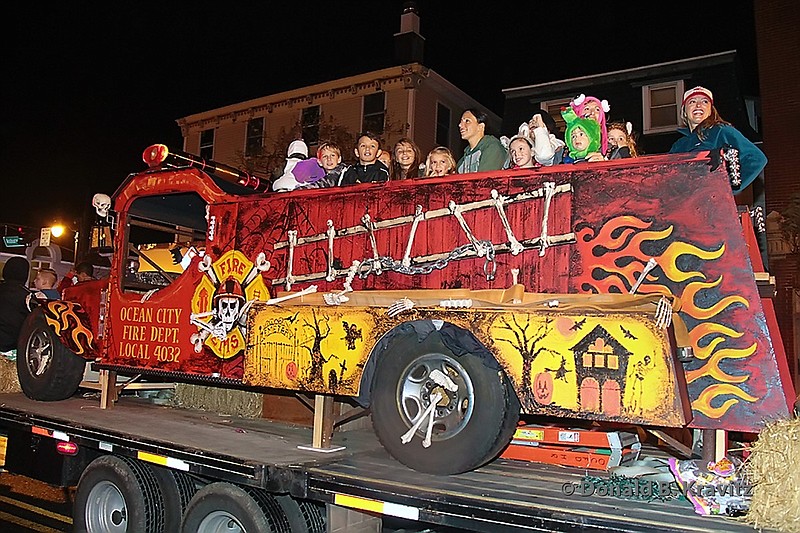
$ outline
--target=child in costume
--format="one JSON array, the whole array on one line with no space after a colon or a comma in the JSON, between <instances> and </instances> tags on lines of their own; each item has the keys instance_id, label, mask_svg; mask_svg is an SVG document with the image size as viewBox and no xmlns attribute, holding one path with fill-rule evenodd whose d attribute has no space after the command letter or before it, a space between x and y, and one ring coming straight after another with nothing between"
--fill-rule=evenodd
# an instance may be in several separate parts
<instances>
[{"instance_id":1,"label":"child in costume","mask_svg":"<svg viewBox=\"0 0 800 533\"><path fill-rule=\"evenodd\" d=\"M289 146L287 152L286 164L284 169L284 173L273 183L272 187L273 191L291 191L305 184L314 182L322 178L325 174L318 161L314 158L308 159L308 148L305 142L301 139L293 141Z\"/></svg>"},{"instance_id":2,"label":"child in costume","mask_svg":"<svg viewBox=\"0 0 800 533\"><path fill-rule=\"evenodd\" d=\"M562 115L567 125L565 132L565 140L569 153L564 155L563 159L563 163L573 163L599 161L604 160L603 154L599 153L601 141L600 125L595 120L587 118L579 118L571 107L562 108Z\"/></svg>"},{"instance_id":3,"label":"child in costume","mask_svg":"<svg viewBox=\"0 0 800 533\"><path fill-rule=\"evenodd\" d=\"M637 157L639 156L636 145L632 132L632 125L629 121L625 123L615 122L608 125L608 132L609 150L606 152L608 160Z\"/></svg>"},{"instance_id":4,"label":"child in costume","mask_svg":"<svg viewBox=\"0 0 800 533\"><path fill-rule=\"evenodd\" d=\"M565 143L556 137L557 125L551 116L545 110L541 110L533 115L528 124L530 132L530 136L534 142L534 158L536 162L544 166L551 166L556 164L560 164L562 160Z\"/></svg>"},{"instance_id":5,"label":"child in costume","mask_svg":"<svg viewBox=\"0 0 800 533\"><path fill-rule=\"evenodd\" d=\"M581 94L570 103L572 109L579 118L589 118L594 120L600 125L601 139L600 152L605 154L608 149L606 114L610 111L610 106L607 100L600 100L594 97Z\"/></svg>"}]
</instances>

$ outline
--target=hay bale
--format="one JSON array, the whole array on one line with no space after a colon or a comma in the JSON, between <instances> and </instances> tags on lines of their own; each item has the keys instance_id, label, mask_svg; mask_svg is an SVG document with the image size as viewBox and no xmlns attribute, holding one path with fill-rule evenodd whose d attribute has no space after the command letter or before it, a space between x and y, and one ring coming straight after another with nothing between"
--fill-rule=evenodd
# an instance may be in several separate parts
<instances>
[{"instance_id":1,"label":"hay bale","mask_svg":"<svg viewBox=\"0 0 800 533\"><path fill-rule=\"evenodd\" d=\"M0 357L0 393L16 393L21 392L21 388L18 379L16 366L16 362L8 359L4 357Z\"/></svg>"},{"instance_id":2,"label":"hay bale","mask_svg":"<svg viewBox=\"0 0 800 533\"><path fill-rule=\"evenodd\" d=\"M754 484L753 496L749 512L744 519L756 528L772 528L783 532L800 533L800 419L777 421L766 426L753 446L751 454L746 464L747 472Z\"/></svg>"},{"instance_id":3,"label":"hay bale","mask_svg":"<svg viewBox=\"0 0 800 533\"><path fill-rule=\"evenodd\" d=\"M244 391L181 383L177 383L175 389L175 394L171 405L179 407L204 410L227 416L238 416L248 418L260 418L262 410L262 394Z\"/></svg>"}]
</instances>

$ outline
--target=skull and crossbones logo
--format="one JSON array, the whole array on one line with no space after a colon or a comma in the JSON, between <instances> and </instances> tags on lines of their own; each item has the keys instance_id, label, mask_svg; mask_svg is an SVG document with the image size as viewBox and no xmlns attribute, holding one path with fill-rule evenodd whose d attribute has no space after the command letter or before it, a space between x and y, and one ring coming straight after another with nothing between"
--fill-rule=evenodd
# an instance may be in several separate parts
<instances>
[{"instance_id":1,"label":"skull and crossbones logo","mask_svg":"<svg viewBox=\"0 0 800 533\"><path fill-rule=\"evenodd\" d=\"M210 335L221 341L227 340L229 334L236 328L240 328L243 335L246 324L247 312L255 299L247 301L246 290L249 285L254 282L261 273L269 269L271 265L263 252L258 255L255 263L241 282L235 276L229 276L220 282L209 256L205 255L198 265L199 269L207 275L215 288L210 311L190 314L190 322L198 327L198 332L190 336L196 353L200 353L206 340Z\"/></svg>"}]
</instances>

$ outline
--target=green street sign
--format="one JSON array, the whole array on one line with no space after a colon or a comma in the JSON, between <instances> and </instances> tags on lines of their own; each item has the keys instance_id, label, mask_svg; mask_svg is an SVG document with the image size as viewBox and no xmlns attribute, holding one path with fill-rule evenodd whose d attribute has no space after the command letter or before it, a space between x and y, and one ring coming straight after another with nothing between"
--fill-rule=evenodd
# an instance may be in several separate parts
<instances>
[{"instance_id":1,"label":"green street sign","mask_svg":"<svg viewBox=\"0 0 800 533\"><path fill-rule=\"evenodd\" d=\"M26 245L23 240L23 236L3 236L3 240L4 246L9 248L18 247L25 247Z\"/></svg>"}]
</instances>

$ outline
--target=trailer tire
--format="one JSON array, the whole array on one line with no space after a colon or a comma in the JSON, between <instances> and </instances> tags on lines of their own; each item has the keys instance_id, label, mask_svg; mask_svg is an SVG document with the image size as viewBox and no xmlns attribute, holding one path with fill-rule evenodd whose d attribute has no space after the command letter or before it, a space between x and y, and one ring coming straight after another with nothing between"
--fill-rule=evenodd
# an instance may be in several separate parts
<instances>
[{"instance_id":1,"label":"trailer tire","mask_svg":"<svg viewBox=\"0 0 800 533\"><path fill-rule=\"evenodd\" d=\"M296 499L288 495L275 495L275 498L281 506L289 520L292 533L326 533L326 519L323 505L305 500Z\"/></svg>"},{"instance_id":2,"label":"trailer tire","mask_svg":"<svg viewBox=\"0 0 800 533\"><path fill-rule=\"evenodd\" d=\"M479 357L473 355L455 356L435 333L420 344L415 338L403 339L379 360L372 392L372 416L374 429L384 448L400 462L418 471L436 474L457 474L474 469L493 459L511 439L519 417L519 403L504 373L485 365ZM407 444L402 443L401 436L408 431L429 405L435 391L447 393L446 402L440 401L436 411L430 447L426 448L422 444L428 425L425 421ZM459 388L455 394L444 390L431 379L430 374L435 369L439 369L454 381Z\"/></svg>"},{"instance_id":3,"label":"trailer tire","mask_svg":"<svg viewBox=\"0 0 800 533\"><path fill-rule=\"evenodd\" d=\"M191 499L197 491L194 479L190 476L181 472L177 472L171 469L154 465L148 465L154 474L162 495L164 514L164 532L175 532L179 531L183 515Z\"/></svg>"},{"instance_id":4,"label":"trailer tire","mask_svg":"<svg viewBox=\"0 0 800 533\"><path fill-rule=\"evenodd\" d=\"M84 373L86 361L66 348L52 329L47 325L42 309L36 308L27 318L23 324L18 341L17 370L21 388L27 397L40 401L57 401L67 399L77 391Z\"/></svg>"},{"instance_id":5,"label":"trailer tire","mask_svg":"<svg viewBox=\"0 0 800 533\"><path fill-rule=\"evenodd\" d=\"M212 533L234 525L246 532L281 533L292 533L288 517L273 496L266 492L258 489L244 488L227 482L214 482L198 490L190 502L184 515L180 531L184 533Z\"/></svg>"},{"instance_id":6,"label":"trailer tire","mask_svg":"<svg viewBox=\"0 0 800 533\"><path fill-rule=\"evenodd\" d=\"M160 533L164 531L164 514L161 495L155 475L145 464L129 458L110 455L105 455L93 461L84 471L78 484L74 504L74 532L81 533L143 531Z\"/></svg>"}]
</instances>

